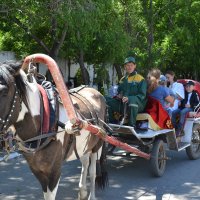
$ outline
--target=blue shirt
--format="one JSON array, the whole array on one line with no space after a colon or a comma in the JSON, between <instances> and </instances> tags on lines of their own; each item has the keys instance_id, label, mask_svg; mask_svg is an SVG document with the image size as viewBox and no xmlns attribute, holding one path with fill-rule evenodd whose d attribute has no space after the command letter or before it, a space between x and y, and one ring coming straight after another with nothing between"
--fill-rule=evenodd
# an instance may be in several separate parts
<instances>
[{"instance_id":1,"label":"blue shirt","mask_svg":"<svg viewBox=\"0 0 200 200\"><path fill-rule=\"evenodd\" d=\"M149 95L152 97L156 99L162 104L163 108L165 108L166 103L165 98L168 96L170 96L170 93L169 88L161 86L159 86Z\"/></svg>"}]
</instances>

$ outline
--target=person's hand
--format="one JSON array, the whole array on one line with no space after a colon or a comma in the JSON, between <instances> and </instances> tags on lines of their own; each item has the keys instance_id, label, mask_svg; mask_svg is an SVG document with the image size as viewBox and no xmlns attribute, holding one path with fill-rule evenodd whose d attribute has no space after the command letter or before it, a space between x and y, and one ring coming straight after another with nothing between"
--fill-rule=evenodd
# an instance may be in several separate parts
<instances>
[{"instance_id":1,"label":"person's hand","mask_svg":"<svg viewBox=\"0 0 200 200\"><path fill-rule=\"evenodd\" d=\"M121 94L117 94L115 97L115 98L120 99L122 99L122 95Z\"/></svg>"},{"instance_id":2,"label":"person's hand","mask_svg":"<svg viewBox=\"0 0 200 200\"><path fill-rule=\"evenodd\" d=\"M191 107L190 104L185 104L185 108L190 108Z\"/></svg>"},{"instance_id":3,"label":"person's hand","mask_svg":"<svg viewBox=\"0 0 200 200\"><path fill-rule=\"evenodd\" d=\"M124 96L122 99L123 104L124 103L127 103L128 101L128 97Z\"/></svg>"}]
</instances>

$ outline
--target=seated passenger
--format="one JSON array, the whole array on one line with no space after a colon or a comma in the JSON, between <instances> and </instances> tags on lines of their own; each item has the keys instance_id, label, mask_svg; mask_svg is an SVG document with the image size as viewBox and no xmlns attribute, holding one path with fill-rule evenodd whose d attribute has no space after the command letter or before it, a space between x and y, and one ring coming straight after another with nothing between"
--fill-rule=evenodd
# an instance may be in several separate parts
<instances>
[{"instance_id":1,"label":"seated passenger","mask_svg":"<svg viewBox=\"0 0 200 200\"><path fill-rule=\"evenodd\" d=\"M106 101L108 106L109 122L111 123L115 123L114 114L117 113L123 113L125 105L128 105L128 125L134 127L136 124L136 117L138 113L138 112L142 112L146 105L146 93L147 85L145 79L135 71L136 67L135 58L133 57L129 57L124 60L124 65L126 72L126 76L122 77L119 83L118 92L117 98L106 97Z\"/></svg>"},{"instance_id":2,"label":"seated passenger","mask_svg":"<svg viewBox=\"0 0 200 200\"><path fill-rule=\"evenodd\" d=\"M170 97L170 92L169 88L159 85L160 77L161 73L159 69L154 69L150 70L147 76L147 79L148 87L147 91L149 95L150 96L156 99L162 104L163 108L167 111L170 116L171 114L171 113L168 106L166 106L166 102L168 104L169 102L170 107L172 107L174 102L174 99L171 95Z\"/></svg>"},{"instance_id":3,"label":"seated passenger","mask_svg":"<svg viewBox=\"0 0 200 200\"><path fill-rule=\"evenodd\" d=\"M188 112L193 111L196 106L197 106L199 102L199 98L198 94L194 89L194 85L195 85L193 81L188 81L185 86L186 91L185 92L185 99L182 100L180 104L178 109L174 110L172 113L172 122L173 126L177 129L177 136L179 136L184 135L183 130L184 127L183 127L185 119L186 116ZM180 117L178 125L176 122L177 116L181 116Z\"/></svg>"},{"instance_id":4,"label":"seated passenger","mask_svg":"<svg viewBox=\"0 0 200 200\"><path fill-rule=\"evenodd\" d=\"M174 72L169 70L169 71L166 72L165 77L167 78L167 82L169 89L171 89L175 95L175 97L174 106L170 107L171 113L174 110L178 109L180 101L185 98L185 96L184 87L182 83L178 83L176 80L175 74Z\"/></svg>"},{"instance_id":5,"label":"seated passenger","mask_svg":"<svg viewBox=\"0 0 200 200\"><path fill-rule=\"evenodd\" d=\"M159 85L160 85L164 87L167 87L167 78L163 75L160 76ZM170 103L166 102L165 103L164 107L167 111L168 109L168 112L171 118L172 113L171 109L173 108L171 106L170 108ZM176 96L172 90L173 89L169 88L169 92L170 96L172 96L175 100Z\"/></svg>"}]
</instances>

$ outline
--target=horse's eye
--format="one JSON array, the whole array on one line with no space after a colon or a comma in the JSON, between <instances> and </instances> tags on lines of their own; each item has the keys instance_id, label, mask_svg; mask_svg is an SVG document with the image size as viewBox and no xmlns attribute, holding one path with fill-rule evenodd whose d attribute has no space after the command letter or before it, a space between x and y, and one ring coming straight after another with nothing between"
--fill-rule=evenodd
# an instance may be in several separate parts
<instances>
[{"instance_id":1,"label":"horse's eye","mask_svg":"<svg viewBox=\"0 0 200 200\"><path fill-rule=\"evenodd\" d=\"M0 96L6 96L8 93L8 87L4 85L0 85Z\"/></svg>"}]
</instances>

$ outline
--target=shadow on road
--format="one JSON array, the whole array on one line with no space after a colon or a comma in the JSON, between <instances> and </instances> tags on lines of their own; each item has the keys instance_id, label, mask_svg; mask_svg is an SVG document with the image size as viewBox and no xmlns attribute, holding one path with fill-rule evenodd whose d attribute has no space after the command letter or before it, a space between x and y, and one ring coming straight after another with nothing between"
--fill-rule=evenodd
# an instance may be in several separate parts
<instances>
[{"instance_id":1,"label":"shadow on road","mask_svg":"<svg viewBox=\"0 0 200 200\"><path fill-rule=\"evenodd\" d=\"M179 200L199 199L200 193L200 177L199 172L200 160L190 161L185 154L185 152L169 152L168 156L172 158L167 164L166 172L163 177L159 178L152 177L149 167L149 162L143 159L133 157L125 158L120 156L116 157L108 156L107 167L109 174L109 186L105 191L97 190L97 196L99 200L108 200L112 199L119 200L123 199L154 200L164 200L181 199ZM1 176L0 183L0 199L5 200L34 200L43 199L42 191L38 182L29 169L26 162L22 157L5 162L0 163ZM72 200L77 199L79 178L81 169L80 161L73 161L64 164L62 170L62 175L58 190L57 197L58 200Z\"/></svg>"}]
</instances>

